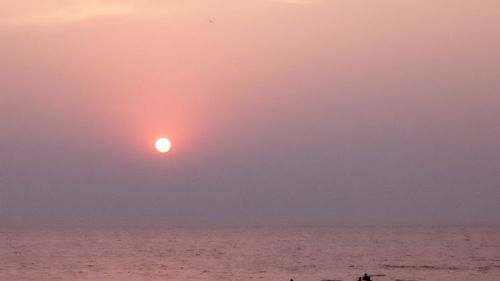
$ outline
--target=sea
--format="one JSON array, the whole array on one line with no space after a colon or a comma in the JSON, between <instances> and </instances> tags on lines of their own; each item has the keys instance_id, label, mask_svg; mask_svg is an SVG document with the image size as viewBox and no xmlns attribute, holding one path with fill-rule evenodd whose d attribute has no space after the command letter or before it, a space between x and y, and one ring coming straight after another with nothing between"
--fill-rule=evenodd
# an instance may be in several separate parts
<instances>
[{"instance_id":1,"label":"sea","mask_svg":"<svg viewBox=\"0 0 500 281\"><path fill-rule=\"evenodd\" d=\"M356 281L365 272L375 281L437 281L442 280L459 281L500 280L500 227L391 227L387 226L355 227L282 226L266 227L183 227L152 226L99 227L82 226L78 227L0 227L0 281L30 280L37 281L50 281L65 280L88 281L114 280L118 281L167 280L177 281L188 280L220 281L225 280L313 281L330 280Z\"/></svg>"}]
</instances>

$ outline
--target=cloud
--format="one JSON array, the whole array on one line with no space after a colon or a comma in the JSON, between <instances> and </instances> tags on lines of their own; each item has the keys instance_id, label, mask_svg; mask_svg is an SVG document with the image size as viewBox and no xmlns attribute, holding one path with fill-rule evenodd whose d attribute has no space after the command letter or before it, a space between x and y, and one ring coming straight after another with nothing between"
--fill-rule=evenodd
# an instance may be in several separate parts
<instances>
[{"instance_id":1,"label":"cloud","mask_svg":"<svg viewBox=\"0 0 500 281\"><path fill-rule=\"evenodd\" d=\"M134 6L132 1L106 1L98 0L76 1L67 1L63 2L59 1L0 1L0 24L28 25L33 24L52 24L72 22L83 20L90 18L102 16L109 16L129 14L133 12Z\"/></svg>"},{"instance_id":2,"label":"cloud","mask_svg":"<svg viewBox=\"0 0 500 281\"><path fill-rule=\"evenodd\" d=\"M273 0L273 1L277 2L293 4L310 4L319 2L319 0Z\"/></svg>"},{"instance_id":3,"label":"cloud","mask_svg":"<svg viewBox=\"0 0 500 281\"><path fill-rule=\"evenodd\" d=\"M46 25L61 24L81 21L91 19L97 17L122 17L145 18L158 20L173 19L182 19L205 16L205 14L231 14L235 12L254 10L265 7L269 0L257 0L249 2L244 1L222 0L205 1L189 0L171 0L167 1L157 0L144 1L140 0L96 0L76 1L62 0L64 1L50 0L44 1L26 0L14 1L0 0L0 25ZM298 0L289 2L302 2Z\"/></svg>"}]
</instances>

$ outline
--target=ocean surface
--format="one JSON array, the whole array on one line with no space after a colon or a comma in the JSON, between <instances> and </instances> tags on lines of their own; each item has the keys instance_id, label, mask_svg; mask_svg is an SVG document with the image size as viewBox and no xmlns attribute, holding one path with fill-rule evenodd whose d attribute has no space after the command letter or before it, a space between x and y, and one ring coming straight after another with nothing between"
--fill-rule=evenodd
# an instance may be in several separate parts
<instances>
[{"instance_id":1,"label":"ocean surface","mask_svg":"<svg viewBox=\"0 0 500 281\"><path fill-rule=\"evenodd\" d=\"M292 277L295 281L354 280L365 272L371 274L374 281L397 280L450 280L457 281L500 280L500 228L496 227L186 227L130 227L26 228L5 228L0 228L0 281L30 280L43 281L68 280L113 280L128 281L151 280L275 280L288 281Z\"/></svg>"}]
</instances>

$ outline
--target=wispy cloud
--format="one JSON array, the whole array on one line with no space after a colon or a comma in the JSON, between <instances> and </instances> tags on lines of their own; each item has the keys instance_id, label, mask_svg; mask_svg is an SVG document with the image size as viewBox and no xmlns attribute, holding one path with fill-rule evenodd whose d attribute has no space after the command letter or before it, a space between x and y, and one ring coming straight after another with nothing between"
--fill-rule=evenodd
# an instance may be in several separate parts
<instances>
[{"instance_id":1,"label":"wispy cloud","mask_svg":"<svg viewBox=\"0 0 500 281\"><path fill-rule=\"evenodd\" d=\"M321 0L273 0L273 1L277 2L293 4L310 4L319 2Z\"/></svg>"},{"instance_id":2,"label":"wispy cloud","mask_svg":"<svg viewBox=\"0 0 500 281\"><path fill-rule=\"evenodd\" d=\"M254 0L250 2L245 1L221 0L206 1L184 0L172 0L168 1L152 0L148 1L134 0L87 0L83 1L55 0L47 0L43 1L31 0L19 0L15 1L7 0L0 0L0 24L28 25L37 24L59 24L80 21L96 17L115 16L127 16L127 15L155 17L168 15L174 17L186 15L185 10L195 13L204 10L226 10L265 7L261 4L272 2L286 4L312 4L322 2L322 0Z\"/></svg>"},{"instance_id":3,"label":"wispy cloud","mask_svg":"<svg viewBox=\"0 0 500 281\"><path fill-rule=\"evenodd\" d=\"M134 7L132 1L106 1L98 0L76 1L16 1L0 0L0 24L48 24L72 22L94 17L120 15L132 13Z\"/></svg>"}]
</instances>

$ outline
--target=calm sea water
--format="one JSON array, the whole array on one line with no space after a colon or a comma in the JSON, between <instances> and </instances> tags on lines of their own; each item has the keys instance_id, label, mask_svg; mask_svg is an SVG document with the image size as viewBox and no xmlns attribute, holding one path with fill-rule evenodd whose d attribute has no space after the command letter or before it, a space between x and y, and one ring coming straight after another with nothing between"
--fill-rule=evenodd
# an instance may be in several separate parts
<instances>
[{"instance_id":1,"label":"calm sea water","mask_svg":"<svg viewBox=\"0 0 500 281\"><path fill-rule=\"evenodd\" d=\"M419 227L363 227L355 228L325 227L215 228L104 228L0 229L0 281L33 280L40 281L51 280L118 280L123 281L156 280L275 280L318 281L326 279L345 280L354 280L365 271L372 275L374 281L393 280L451 280L455 281L488 280L500 280L500 228L488 227L451 227L441 228Z\"/></svg>"}]
</instances>

